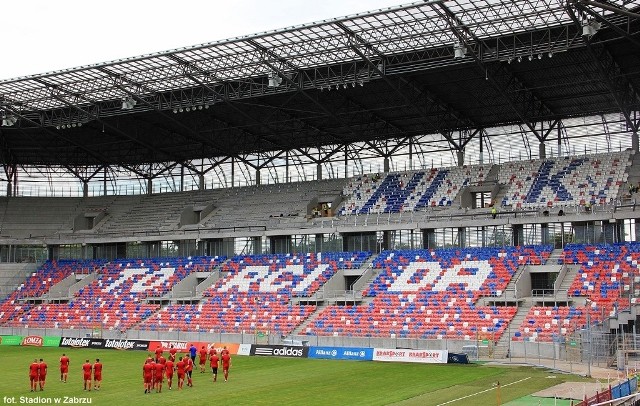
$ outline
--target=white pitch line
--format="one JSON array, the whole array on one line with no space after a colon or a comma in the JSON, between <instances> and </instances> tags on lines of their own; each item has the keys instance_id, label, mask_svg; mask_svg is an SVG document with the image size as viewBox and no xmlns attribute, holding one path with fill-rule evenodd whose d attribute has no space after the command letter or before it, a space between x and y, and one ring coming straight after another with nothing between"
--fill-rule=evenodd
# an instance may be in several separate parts
<instances>
[{"instance_id":1,"label":"white pitch line","mask_svg":"<svg viewBox=\"0 0 640 406\"><path fill-rule=\"evenodd\" d=\"M498 387L493 387L488 389L472 394L452 400L442 403L436 406L442 406L468 398L496 389ZM526 377L526 378L503 385L501 385L501 387L505 387L522 382L523 381L530 379L532 377Z\"/></svg>"}]
</instances>

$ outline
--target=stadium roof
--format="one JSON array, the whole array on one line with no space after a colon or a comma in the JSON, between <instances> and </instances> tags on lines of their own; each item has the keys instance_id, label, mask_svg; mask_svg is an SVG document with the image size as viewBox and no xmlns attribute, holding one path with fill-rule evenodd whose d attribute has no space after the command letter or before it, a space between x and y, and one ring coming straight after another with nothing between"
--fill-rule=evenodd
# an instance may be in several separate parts
<instances>
[{"instance_id":1,"label":"stadium roof","mask_svg":"<svg viewBox=\"0 0 640 406\"><path fill-rule=\"evenodd\" d=\"M562 119L608 113L621 113L629 131L638 131L640 104L640 0L599 1L521 0L438 0L421 2L165 52L43 74L0 81L0 109L2 116L0 159L3 165L56 165L66 167L98 165L131 165L150 162L183 162L198 158L239 156L246 153L298 150L323 146L406 138L428 134L441 134L454 150L462 150L468 141L485 128L514 123L523 125L543 141Z\"/></svg>"}]
</instances>

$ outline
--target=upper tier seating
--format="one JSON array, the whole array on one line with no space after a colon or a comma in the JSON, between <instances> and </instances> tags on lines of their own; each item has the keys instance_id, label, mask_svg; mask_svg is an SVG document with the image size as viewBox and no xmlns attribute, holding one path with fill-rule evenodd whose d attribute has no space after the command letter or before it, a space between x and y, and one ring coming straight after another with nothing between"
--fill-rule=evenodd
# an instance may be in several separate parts
<instances>
[{"instance_id":1,"label":"upper tier seating","mask_svg":"<svg viewBox=\"0 0 640 406\"><path fill-rule=\"evenodd\" d=\"M470 166L423 170L393 173L388 173L381 175L363 175L350 179L348 183L343 190L343 194L347 199L339 211L338 215L377 213L394 213L417 210L427 207L444 207L451 206L454 200L462 188L471 184L481 184L490 170L490 165Z\"/></svg>"},{"instance_id":2,"label":"upper tier seating","mask_svg":"<svg viewBox=\"0 0 640 406\"><path fill-rule=\"evenodd\" d=\"M69 303L57 304L50 303L34 306L28 313L8 322L7 325L19 327L64 328L102 328L123 330L131 327L148 317L159 309L158 305L145 304L143 300L153 297L160 297L168 293L175 284L192 272L209 272L220 263L220 259L211 257L194 257L192 258L136 259L117 260L109 263L98 270L98 278L78 291Z\"/></svg>"},{"instance_id":3,"label":"upper tier seating","mask_svg":"<svg viewBox=\"0 0 640 406\"><path fill-rule=\"evenodd\" d=\"M311 297L330 278L340 269L359 269L371 254L366 252L342 253L282 254L236 256L222 266L221 271L229 273L202 294L209 299L205 302L197 305L170 305L141 325L142 329L157 330L178 330L188 328L199 331L236 333L262 331L269 331L284 335L288 334L314 311L317 306L292 306L291 297Z\"/></svg>"},{"instance_id":4,"label":"upper tier seating","mask_svg":"<svg viewBox=\"0 0 640 406\"><path fill-rule=\"evenodd\" d=\"M617 198L620 187L627 179L627 168L630 164L630 153L626 151L612 153L591 155L572 158L562 158L509 162L502 165L498 178L499 183L508 185L508 189L505 193L501 202L501 206L510 206L514 208L534 208L559 206L602 205L610 203Z\"/></svg>"},{"instance_id":5,"label":"upper tier seating","mask_svg":"<svg viewBox=\"0 0 640 406\"><path fill-rule=\"evenodd\" d=\"M519 265L530 263L543 263L550 254L551 247L511 247L507 248L481 248L430 250L386 251L380 254L372 265L382 271L365 290L363 295L375 297L370 304L358 306L327 306L306 330L308 335L337 335L379 337L402 337L468 339L483 338L497 340L517 311L516 307L477 306L476 302L479 296L498 296L506 286Z\"/></svg>"}]
</instances>

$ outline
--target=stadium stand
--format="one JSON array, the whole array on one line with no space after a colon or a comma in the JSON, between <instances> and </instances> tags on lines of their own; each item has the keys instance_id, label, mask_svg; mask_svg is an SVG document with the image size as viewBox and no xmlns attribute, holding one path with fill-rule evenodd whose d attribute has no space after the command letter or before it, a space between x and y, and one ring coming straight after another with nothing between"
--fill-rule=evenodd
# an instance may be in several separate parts
<instances>
[{"instance_id":1,"label":"stadium stand","mask_svg":"<svg viewBox=\"0 0 640 406\"><path fill-rule=\"evenodd\" d=\"M584 299L584 303L574 304L567 306L535 306L531 308L525 319L514 335L513 340L544 341L559 341L564 340L576 331L587 325L587 311L591 322L601 322L606 318L616 316L618 312L629 307L629 300L622 300L622 295L629 292L637 278L637 268L640 258L640 243L625 243L623 244L602 244L598 245L570 244L566 246L559 261L565 264L578 265L580 268L568 291L568 295L575 300Z\"/></svg>"},{"instance_id":2,"label":"stadium stand","mask_svg":"<svg viewBox=\"0 0 640 406\"><path fill-rule=\"evenodd\" d=\"M18 327L67 328L71 329L100 327L106 329L126 330L156 312L161 306L154 304L146 304L145 300L151 298L160 298L169 293L174 285L192 272L209 272L219 264L219 259L211 257L183 258L131 259L114 261L103 264L99 262L88 261L83 264L98 272L97 278L88 285L79 290L68 303L45 303L32 306L28 312L7 321L6 325ZM53 267L58 274L64 271L57 270L54 263Z\"/></svg>"},{"instance_id":3,"label":"stadium stand","mask_svg":"<svg viewBox=\"0 0 640 406\"><path fill-rule=\"evenodd\" d=\"M498 179L500 184L509 185L501 202L501 206L510 206L514 208L534 208L558 206L601 205L608 204L617 198L620 188L627 180L627 169L630 164L630 151L624 151L607 154L597 154L580 157L568 157L564 158L509 162L501 165Z\"/></svg>"},{"instance_id":4,"label":"stadium stand","mask_svg":"<svg viewBox=\"0 0 640 406\"><path fill-rule=\"evenodd\" d=\"M73 274L88 274L95 271L97 267L101 266L102 261L62 260L54 260L46 262L26 279L18 288L0 303L0 325L8 321L15 320L19 318L30 310L33 305L29 303L29 299L40 299L48 293L51 288L64 279Z\"/></svg>"},{"instance_id":5,"label":"stadium stand","mask_svg":"<svg viewBox=\"0 0 640 406\"><path fill-rule=\"evenodd\" d=\"M381 271L377 278L365 290L364 295L375 298L369 303L359 306L343 306L333 305L326 307L305 332L309 335L336 335L376 337L474 339L480 336L497 340L517 311L516 306L477 306L477 299L482 296L500 296L519 265L543 263L551 251L550 247L509 247L502 248L445 249L439 250L384 251L373 261L373 266Z\"/></svg>"},{"instance_id":6,"label":"stadium stand","mask_svg":"<svg viewBox=\"0 0 640 406\"><path fill-rule=\"evenodd\" d=\"M451 205L462 188L471 184L482 184L492 165L471 166L444 168L433 168L426 170L379 174L366 174L350 179L343 189L343 194L347 199L338 214L397 213L403 211L412 211L430 207L446 207Z\"/></svg>"},{"instance_id":7,"label":"stadium stand","mask_svg":"<svg viewBox=\"0 0 640 406\"><path fill-rule=\"evenodd\" d=\"M140 325L140 329L173 331L186 328L194 331L237 333L253 333L257 331L268 331L286 335L299 325L316 309L315 305L294 305L292 298L310 298L339 269L358 269L371 254L366 252L345 253L283 254L266 255L236 256L224 264L220 270L228 275L219 280L203 294L206 299L199 304L187 305L170 305Z\"/></svg>"}]
</instances>

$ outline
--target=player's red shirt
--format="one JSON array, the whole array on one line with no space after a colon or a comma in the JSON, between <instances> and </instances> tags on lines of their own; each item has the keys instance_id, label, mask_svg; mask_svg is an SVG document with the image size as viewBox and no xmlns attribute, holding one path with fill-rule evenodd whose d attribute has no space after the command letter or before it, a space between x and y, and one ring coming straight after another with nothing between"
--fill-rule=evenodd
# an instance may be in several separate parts
<instances>
[{"instance_id":1,"label":"player's red shirt","mask_svg":"<svg viewBox=\"0 0 640 406\"><path fill-rule=\"evenodd\" d=\"M157 360L157 363L159 363L163 365L166 363L166 359L161 355Z\"/></svg>"},{"instance_id":2,"label":"player's red shirt","mask_svg":"<svg viewBox=\"0 0 640 406\"><path fill-rule=\"evenodd\" d=\"M174 372L174 365L173 361L169 360L167 361L166 361L164 365L165 367L165 375L168 377L172 377Z\"/></svg>"},{"instance_id":3,"label":"player's red shirt","mask_svg":"<svg viewBox=\"0 0 640 406\"><path fill-rule=\"evenodd\" d=\"M160 358L163 354L163 350L161 346L157 347L159 348L156 348L155 352L156 358Z\"/></svg>"},{"instance_id":4,"label":"player's red shirt","mask_svg":"<svg viewBox=\"0 0 640 406\"><path fill-rule=\"evenodd\" d=\"M207 355L208 351L204 347L199 350L199 363L200 365L204 365L206 363Z\"/></svg>"},{"instance_id":5,"label":"player's red shirt","mask_svg":"<svg viewBox=\"0 0 640 406\"><path fill-rule=\"evenodd\" d=\"M68 369L70 361L69 357L65 356L62 356L60 359L60 368L61 372L68 372Z\"/></svg>"},{"instance_id":6,"label":"player's red shirt","mask_svg":"<svg viewBox=\"0 0 640 406\"><path fill-rule=\"evenodd\" d=\"M210 367L213 368L217 368L219 363L219 358L217 354L213 354L210 358Z\"/></svg>"},{"instance_id":7,"label":"player's red shirt","mask_svg":"<svg viewBox=\"0 0 640 406\"><path fill-rule=\"evenodd\" d=\"M103 366L102 363L98 362L95 362L93 366L94 376L94 380L101 380L102 370Z\"/></svg>"},{"instance_id":8,"label":"player's red shirt","mask_svg":"<svg viewBox=\"0 0 640 406\"><path fill-rule=\"evenodd\" d=\"M217 354L217 349L216 351L215 347L211 347L209 351L209 356L211 357L213 355Z\"/></svg>"},{"instance_id":9,"label":"player's red shirt","mask_svg":"<svg viewBox=\"0 0 640 406\"><path fill-rule=\"evenodd\" d=\"M32 362L34 363L30 364L29 371L29 375L30 377L34 378L38 377L39 371L39 363L37 362Z\"/></svg>"},{"instance_id":10,"label":"player's red shirt","mask_svg":"<svg viewBox=\"0 0 640 406\"><path fill-rule=\"evenodd\" d=\"M229 368L230 364L231 357L230 357L229 353L226 353L222 355L222 362L223 368Z\"/></svg>"},{"instance_id":11,"label":"player's red shirt","mask_svg":"<svg viewBox=\"0 0 640 406\"><path fill-rule=\"evenodd\" d=\"M46 378L47 368L47 364L44 362L40 362L39 365L38 375L40 376L41 380L44 380L45 376Z\"/></svg>"},{"instance_id":12,"label":"player's red shirt","mask_svg":"<svg viewBox=\"0 0 640 406\"><path fill-rule=\"evenodd\" d=\"M175 348L171 348L169 351L170 355L174 357L174 361L175 360L175 356L177 352L177 349Z\"/></svg>"},{"instance_id":13,"label":"player's red shirt","mask_svg":"<svg viewBox=\"0 0 640 406\"><path fill-rule=\"evenodd\" d=\"M185 360L185 371L188 372L193 370L193 362L190 357L187 357L183 360Z\"/></svg>"},{"instance_id":14,"label":"player's red shirt","mask_svg":"<svg viewBox=\"0 0 640 406\"><path fill-rule=\"evenodd\" d=\"M155 364L147 362L143 366L143 379L145 383L151 383L153 376L154 366Z\"/></svg>"},{"instance_id":15,"label":"player's red shirt","mask_svg":"<svg viewBox=\"0 0 640 406\"><path fill-rule=\"evenodd\" d=\"M155 369L154 376L156 380L158 380L162 378L164 373L164 365L161 363L155 363Z\"/></svg>"},{"instance_id":16,"label":"player's red shirt","mask_svg":"<svg viewBox=\"0 0 640 406\"><path fill-rule=\"evenodd\" d=\"M155 368L155 363L145 363L143 366L143 372L145 376L152 376Z\"/></svg>"},{"instance_id":17,"label":"player's red shirt","mask_svg":"<svg viewBox=\"0 0 640 406\"><path fill-rule=\"evenodd\" d=\"M186 369L186 365L184 360L180 361L178 361L176 365L178 376L184 376Z\"/></svg>"},{"instance_id":18,"label":"player's red shirt","mask_svg":"<svg viewBox=\"0 0 640 406\"><path fill-rule=\"evenodd\" d=\"M87 380L91 379L92 365L89 363L84 363L82 367L83 371L84 379Z\"/></svg>"}]
</instances>

